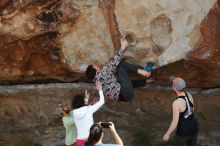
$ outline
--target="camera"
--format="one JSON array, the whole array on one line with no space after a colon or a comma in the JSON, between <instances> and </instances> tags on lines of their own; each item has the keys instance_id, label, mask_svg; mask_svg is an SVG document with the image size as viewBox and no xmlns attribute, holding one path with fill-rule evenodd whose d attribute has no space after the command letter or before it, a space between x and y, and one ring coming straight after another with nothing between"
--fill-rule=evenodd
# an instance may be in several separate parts
<instances>
[{"instance_id":1,"label":"camera","mask_svg":"<svg viewBox=\"0 0 220 146\"><path fill-rule=\"evenodd\" d=\"M102 128L110 128L108 127L112 124L111 123L107 122L101 122L100 124Z\"/></svg>"}]
</instances>

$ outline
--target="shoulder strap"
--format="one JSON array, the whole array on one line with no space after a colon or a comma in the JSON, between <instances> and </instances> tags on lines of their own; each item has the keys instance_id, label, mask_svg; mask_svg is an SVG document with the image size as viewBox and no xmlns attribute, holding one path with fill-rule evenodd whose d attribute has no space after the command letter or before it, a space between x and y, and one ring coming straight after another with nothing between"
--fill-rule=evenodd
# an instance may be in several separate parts
<instances>
[{"instance_id":1,"label":"shoulder strap","mask_svg":"<svg viewBox=\"0 0 220 146\"><path fill-rule=\"evenodd\" d=\"M186 118L190 115L192 114L190 108L189 102L189 98L187 92L185 92L185 97L184 97L187 105L187 109L188 113L185 117Z\"/></svg>"}]
</instances>

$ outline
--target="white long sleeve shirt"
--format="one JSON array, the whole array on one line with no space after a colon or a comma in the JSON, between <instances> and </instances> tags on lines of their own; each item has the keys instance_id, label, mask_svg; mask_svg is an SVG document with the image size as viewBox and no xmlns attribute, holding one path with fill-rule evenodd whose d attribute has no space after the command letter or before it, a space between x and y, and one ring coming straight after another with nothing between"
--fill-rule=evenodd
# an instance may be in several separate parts
<instances>
[{"instance_id":1,"label":"white long sleeve shirt","mask_svg":"<svg viewBox=\"0 0 220 146\"><path fill-rule=\"evenodd\" d=\"M89 132L90 128L94 123L93 117L93 113L94 113L105 103L104 98L103 92L101 89L99 92L99 97L100 97L99 101L95 104L94 105L84 106L80 108L73 110L73 115L77 130L77 139L87 139L89 136Z\"/></svg>"}]
</instances>

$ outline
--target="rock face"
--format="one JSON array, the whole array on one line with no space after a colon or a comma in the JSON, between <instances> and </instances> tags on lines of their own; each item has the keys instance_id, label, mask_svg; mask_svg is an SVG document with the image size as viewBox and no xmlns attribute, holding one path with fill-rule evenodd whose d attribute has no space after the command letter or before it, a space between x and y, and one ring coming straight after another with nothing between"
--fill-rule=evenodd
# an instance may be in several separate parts
<instances>
[{"instance_id":1,"label":"rock face","mask_svg":"<svg viewBox=\"0 0 220 146\"><path fill-rule=\"evenodd\" d=\"M97 95L93 85L89 84L81 84L77 83L73 84L67 83L69 84L58 84L36 85L0 86L0 145L7 146L9 145L16 146L32 145L57 146L63 145L65 130L62 124L61 118L55 114L56 105L62 101L69 103L75 94L83 94L85 89L88 89L92 94ZM137 146L144 145L148 146L155 145L163 145L162 137L169 126L172 116L171 112L172 101L176 98L170 87L149 86L146 88L140 88L135 91L135 96L132 103L114 103L107 100L105 104L95 115L95 122L104 121L113 121L126 146ZM219 124L220 120L219 109L220 108L219 103L220 89L216 88L216 89L205 90L195 89L189 89L189 92L193 94L196 110L196 116L200 125L200 129L198 141L200 145L216 146L220 146L220 133ZM112 142L113 138L107 129L105 132L104 142Z\"/></svg>"},{"instance_id":2,"label":"rock face","mask_svg":"<svg viewBox=\"0 0 220 146\"><path fill-rule=\"evenodd\" d=\"M201 36L199 40L194 47L195 48L189 52L185 60L182 60L161 68L156 71L156 73L158 76L158 84L167 84L167 77L170 75L176 75L181 76L186 80L188 85L192 87L201 87L205 88L214 87L218 87L220 82L219 73L220 75L220 68L219 64L220 58L220 43L219 45L218 41L220 38L220 30L219 26L220 20L220 15L219 11L220 1L218 1L215 6L209 13L206 19L202 21L200 28L201 34Z\"/></svg>"},{"instance_id":3,"label":"rock face","mask_svg":"<svg viewBox=\"0 0 220 146\"><path fill-rule=\"evenodd\" d=\"M120 39L123 35L131 45L127 48L126 57L131 62L143 65L148 61L154 61L157 67L164 66L182 59L188 60L181 65L192 65L198 67L202 70L212 70L217 68L219 44L218 42L219 0L205 0L199 1L181 0L174 2L171 0L165 2L161 0L149 0L145 1L123 0L118 1L112 0L74 0L64 1L56 0L46 1L47 0L34 1L28 0L24 1L16 0L12 1L4 0L0 3L0 62L0 78L1 84L17 84L21 83L42 81L47 82L57 81L62 82L71 82L81 79L87 65L93 63L103 64L109 60L120 46ZM202 87L216 86L220 84L219 80L216 80L218 72L215 73L211 72L207 74L206 80L199 79L192 85L196 86L201 85L201 82L207 82ZM192 69L193 74L198 78L203 78L203 74L198 74L197 71ZM177 70L181 70L181 66L173 70L174 74L179 74ZM167 84L163 79L157 84ZM162 76L159 69L158 76ZM205 63L208 69L203 67ZM188 81L192 76L186 78Z\"/></svg>"},{"instance_id":4,"label":"rock face","mask_svg":"<svg viewBox=\"0 0 220 146\"><path fill-rule=\"evenodd\" d=\"M107 102L104 106L95 116L95 121L113 121L117 128L126 146L155 145L162 145L162 135L168 127L171 119L171 103L175 96L168 85L168 77L171 75L184 77L188 87L198 87L190 90L195 98L196 114L200 124L199 145L220 146L219 116L219 100L220 92L219 88L206 90L201 88L211 88L220 86L220 42L220 0L175 0L138 0L29 0L0 0L0 84L46 83L53 82L68 82L66 84L0 86L0 146L24 146L28 145L42 146L59 146L64 144L64 129L62 125L61 118L55 115L55 109L58 102L63 101L69 102L74 95L88 89L95 93L94 88L91 84L73 84L69 82L86 82L84 72L88 64L94 63L103 64L109 60L120 47L120 39L123 37L127 39L130 45L127 49L125 57L128 61L144 66L146 62L151 61L155 63L156 68L152 73L159 79L154 83L161 86L150 85L145 88L141 88L135 91L134 101L129 103L113 103ZM106 142L113 142L110 133L106 130Z\"/></svg>"},{"instance_id":5,"label":"rock face","mask_svg":"<svg viewBox=\"0 0 220 146\"><path fill-rule=\"evenodd\" d=\"M70 29L68 33L63 34L61 40L63 52L67 62L71 67L73 71L84 72L89 63L98 63L107 62L109 58L109 57L113 55L113 47L110 34L109 29L105 22L102 12L102 11L98 6L96 3L95 5L91 5L91 7L89 8L80 8L80 16L75 22L75 23L72 28L67 28Z\"/></svg>"},{"instance_id":6,"label":"rock face","mask_svg":"<svg viewBox=\"0 0 220 146\"><path fill-rule=\"evenodd\" d=\"M59 40L59 29L65 25L70 25L79 15L79 10L76 9L58 1L54 0L52 1L38 1L34 2L30 1L11 1L7 2L1 10L0 35L1 40L0 45L0 61L1 59L0 68L0 76L1 84L15 83L22 82L27 82L39 80L46 80L50 79L61 80L65 80L65 76L68 74L74 78L73 74L73 70L66 64Z\"/></svg>"},{"instance_id":7,"label":"rock face","mask_svg":"<svg viewBox=\"0 0 220 146\"><path fill-rule=\"evenodd\" d=\"M135 0L122 0L120 1L116 1L116 5L115 13L119 24L119 28L123 34L132 44L128 50L127 49L127 54L136 60L134 61L145 63L143 62L149 61L158 62L158 65L165 65L172 62L185 58L186 54L192 49L197 41L200 37L200 33L199 28L201 21L205 18L208 13L210 9L214 5L215 1L193 1L187 0L175 1L175 2L171 0L165 1L160 0L135 2Z\"/></svg>"}]
</instances>

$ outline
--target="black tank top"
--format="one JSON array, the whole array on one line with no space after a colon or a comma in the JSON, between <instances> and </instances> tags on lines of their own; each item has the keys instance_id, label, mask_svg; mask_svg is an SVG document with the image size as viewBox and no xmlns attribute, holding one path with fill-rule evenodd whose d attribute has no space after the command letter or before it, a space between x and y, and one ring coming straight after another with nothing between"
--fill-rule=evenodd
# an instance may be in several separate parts
<instances>
[{"instance_id":1,"label":"black tank top","mask_svg":"<svg viewBox=\"0 0 220 146\"><path fill-rule=\"evenodd\" d=\"M185 96L180 96L175 99L177 99L181 98L185 100L186 104L186 110L185 108L184 112L181 112L179 118L179 122L178 122L176 134L180 136L190 136L197 132L198 132L198 125L193 113L193 105L191 101L190 101L187 93L185 93ZM187 102L188 100L188 104Z\"/></svg>"}]
</instances>

